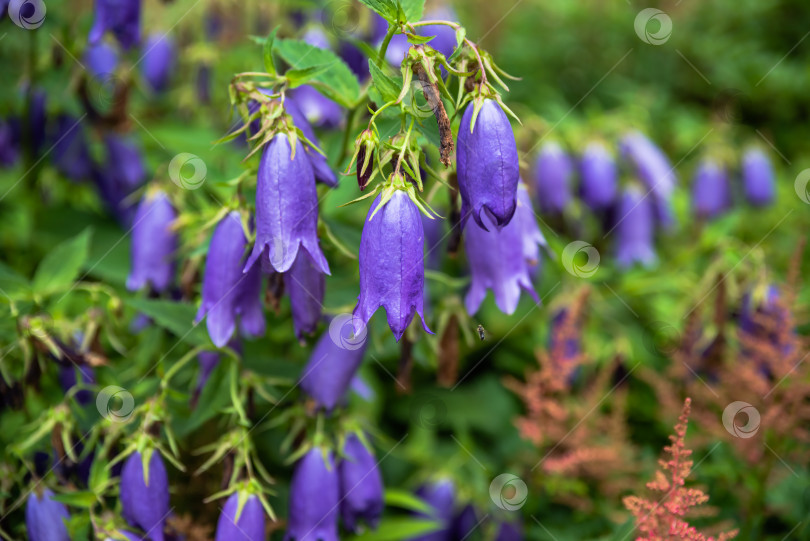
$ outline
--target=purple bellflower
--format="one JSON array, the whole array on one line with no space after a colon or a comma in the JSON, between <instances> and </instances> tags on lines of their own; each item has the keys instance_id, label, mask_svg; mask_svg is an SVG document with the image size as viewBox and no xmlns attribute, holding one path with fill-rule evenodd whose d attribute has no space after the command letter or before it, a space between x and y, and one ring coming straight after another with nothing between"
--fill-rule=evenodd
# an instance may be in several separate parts
<instances>
[{"instance_id":1,"label":"purple bellflower","mask_svg":"<svg viewBox=\"0 0 810 541\"><path fill-rule=\"evenodd\" d=\"M107 153L106 158L106 168L115 174L118 183L129 193L146 180L147 173L143 156L139 147L131 140L113 133L109 133L104 138Z\"/></svg>"},{"instance_id":2,"label":"purple bellflower","mask_svg":"<svg viewBox=\"0 0 810 541\"><path fill-rule=\"evenodd\" d=\"M516 520L514 521L504 521L499 524L495 541L523 541L524 538L522 524Z\"/></svg>"},{"instance_id":3,"label":"purple bellflower","mask_svg":"<svg viewBox=\"0 0 810 541\"><path fill-rule=\"evenodd\" d=\"M111 75L117 68L119 59L117 50L111 45L103 41L89 45L85 50L83 59L89 73L98 80L103 80Z\"/></svg>"},{"instance_id":4,"label":"purple bellflower","mask_svg":"<svg viewBox=\"0 0 810 541\"><path fill-rule=\"evenodd\" d=\"M446 479L444 479L422 486L416 491L416 495L427 503L431 508L431 512L427 517L439 522L442 527L438 530L428 534L412 538L411 541L445 541L451 538L451 532L453 524L455 500L455 488L452 482Z\"/></svg>"},{"instance_id":5,"label":"purple bellflower","mask_svg":"<svg viewBox=\"0 0 810 541\"><path fill-rule=\"evenodd\" d=\"M329 165L325 156L312 149L307 147L306 151L310 161L316 181L320 182L331 187L336 187L338 183L338 179ZM299 108L294 100L287 100L285 103L285 110L291 116L296 127L299 128L307 139L320 148L320 143L304 113Z\"/></svg>"},{"instance_id":6,"label":"purple bellflower","mask_svg":"<svg viewBox=\"0 0 810 541\"><path fill-rule=\"evenodd\" d=\"M255 263L247 272L243 273L243 257L247 243L238 211L232 211L221 220L214 231L206 258L206 267L203 282L202 301L195 321L200 322L205 316L208 331L213 343L218 347L224 347L232 337L237 325L237 317L241 317L240 325L243 333L252 336L260 336L264 334L265 324L261 301L261 266Z\"/></svg>"},{"instance_id":7,"label":"purple bellflower","mask_svg":"<svg viewBox=\"0 0 810 541\"><path fill-rule=\"evenodd\" d=\"M432 334L424 320L424 235L420 212L404 190L395 190L389 200L377 211L382 195L377 196L369 211L362 233L359 254L360 278L360 293L354 313L355 318L354 325L357 332L365 326L378 308L382 306L386 311L388 323L398 342L417 313L420 317L425 331Z\"/></svg>"},{"instance_id":8,"label":"purple bellflower","mask_svg":"<svg viewBox=\"0 0 810 541\"><path fill-rule=\"evenodd\" d=\"M466 539L471 538L474 531L476 530L480 523L474 506L468 503L453 519L451 530L453 539Z\"/></svg>"},{"instance_id":9,"label":"purple bellflower","mask_svg":"<svg viewBox=\"0 0 810 541\"><path fill-rule=\"evenodd\" d=\"M163 191L156 191L145 195L136 212L132 229L131 262L131 271L127 281L127 288L132 291L138 290L149 284L156 292L165 292L172 283L175 269L173 258L178 243L176 233L171 229L177 213Z\"/></svg>"},{"instance_id":10,"label":"purple bellflower","mask_svg":"<svg viewBox=\"0 0 810 541\"><path fill-rule=\"evenodd\" d=\"M618 183L618 169L614 158L610 151L600 142L590 142L584 151L580 163L581 182L580 191L583 200L592 210L601 210L611 205L616 200Z\"/></svg>"},{"instance_id":11,"label":"purple bellflower","mask_svg":"<svg viewBox=\"0 0 810 541\"><path fill-rule=\"evenodd\" d=\"M531 268L537 267L541 261L540 247L548 249L548 244L544 236L537 223L537 218L534 211L531 198L528 192L526 185L521 181L518 186L517 197L517 206L515 217L521 230L521 235L523 250L523 257Z\"/></svg>"},{"instance_id":12,"label":"purple bellflower","mask_svg":"<svg viewBox=\"0 0 810 541\"><path fill-rule=\"evenodd\" d=\"M695 175L692 192L692 199L694 210L698 216L705 219L720 216L730 205L730 187L726 170L719 164L709 158L699 164Z\"/></svg>"},{"instance_id":13,"label":"purple bellflower","mask_svg":"<svg viewBox=\"0 0 810 541\"><path fill-rule=\"evenodd\" d=\"M620 220L616 228L617 262L620 267L629 267L637 262L647 267L657 260L654 248L654 217L651 198L645 196L638 187L629 187L622 195L619 202L617 219Z\"/></svg>"},{"instance_id":14,"label":"purple bellflower","mask_svg":"<svg viewBox=\"0 0 810 541\"><path fill-rule=\"evenodd\" d=\"M171 77L173 73L177 55L175 45L172 39L167 35L153 35L148 37L143 46L143 56L141 60L140 66L143 77L151 89L155 92L162 92L168 88Z\"/></svg>"},{"instance_id":15,"label":"purple bellflower","mask_svg":"<svg viewBox=\"0 0 810 541\"><path fill-rule=\"evenodd\" d=\"M358 334L354 339L342 335L342 330L349 329L354 332L350 320L342 329L336 324L338 320L333 320L330 330L322 335L314 347L307 364L304 368L300 380L301 387L307 395L313 398L320 408L330 411L343 402L362 361L366 346L365 335Z\"/></svg>"},{"instance_id":16,"label":"purple bellflower","mask_svg":"<svg viewBox=\"0 0 810 541\"><path fill-rule=\"evenodd\" d=\"M549 214L559 214L563 212L571 198L571 184L574 171L574 165L571 159L562 147L555 142L550 142L543 145L536 159L535 166L535 185L539 204L541 212Z\"/></svg>"},{"instance_id":17,"label":"purple bellflower","mask_svg":"<svg viewBox=\"0 0 810 541\"><path fill-rule=\"evenodd\" d=\"M516 209L516 195L519 178L519 164L516 144L511 126L504 112L495 101L486 99L473 127L472 122L474 103L469 104L463 114L457 139L457 171L459 190L462 198L461 223L463 228L470 215L480 227L484 227L484 209L490 212L495 226L499 229L509 223Z\"/></svg>"},{"instance_id":18,"label":"purple bellflower","mask_svg":"<svg viewBox=\"0 0 810 541\"><path fill-rule=\"evenodd\" d=\"M372 528L376 528L378 524L384 508L384 491L382 478L374 454L368 449L357 435L353 433L346 438L344 450L344 457L338 465L341 498L340 509L344 525L349 531L358 532L358 520L363 520Z\"/></svg>"},{"instance_id":19,"label":"purple bellflower","mask_svg":"<svg viewBox=\"0 0 810 541\"><path fill-rule=\"evenodd\" d=\"M331 452L315 446L298 461L293 472L290 489L288 529L284 541L338 541L339 480Z\"/></svg>"},{"instance_id":20,"label":"purple bellflower","mask_svg":"<svg viewBox=\"0 0 810 541\"><path fill-rule=\"evenodd\" d=\"M94 10L95 18L87 39L91 45L99 42L107 31L112 32L123 48L128 50L140 43L141 33L141 0L95 0Z\"/></svg>"},{"instance_id":21,"label":"purple bellflower","mask_svg":"<svg viewBox=\"0 0 810 541\"><path fill-rule=\"evenodd\" d=\"M289 271L283 274L284 286L289 295L295 331L299 340L306 334L312 334L316 330L322 314L325 291L325 275L314 265L310 256L306 252L301 251Z\"/></svg>"},{"instance_id":22,"label":"purple bellflower","mask_svg":"<svg viewBox=\"0 0 810 541\"><path fill-rule=\"evenodd\" d=\"M74 181L81 181L89 179L92 175L93 164L90 154L83 126L75 117L68 115L59 115L56 120L56 132L53 137L55 142L52 151L52 160L56 169L67 178Z\"/></svg>"},{"instance_id":23,"label":"purple bellflower","mask_svg":"<svg viewBox=\"0 0 810 541\"><path fill-rule=\"evenodd\" d=\"M288 136L282 133L275 136L264 148L258 171L256 199L256 242L245 266L245 273L261 255L263 265L278 272L288 272L302 248L308 253L316 267L326 274L330 274L328 264L321 250L317 236L318 205L314 174L309 160L301 142L297 143L296 153L293 158Z\"/></svg>"},{"instance_id":24,"label":"purple bellflower","mask_svg":"<svg viewBox=\"0 0 810 541\"><path fill-rule=\"evenodd\" d=\"M255 494L241 494L235 491L227 500L218 519L215 541L265 541L265 514L261 502ZM239 503L240 495L244 502L240 510Z\"/></svg>"},{"instance_id":25,"label":"purple bellflower","mask_svg":"<svg viewBox=\"0 0 810 541\"><path fill-rule=\"evenodd\" d=\"M35 88L31 90L30 103L30 108L28 112L28 132L29 142L34 155L39 156L46 141L47 131L47 94L42 88Z\"/></svg>"},{"instance_id":26,"label":"purple bellflower","mask_svg":"<svg viewBox=\"0 0 810 541\"><path fill-rule=\"evenodd\" d=\"M144 471L144 456L139 452L135 452L126 459L121 473L120 496L123 517L130 525L139 527L148 533L149 537L154 541L164 541L163 531L165 519L169 514L169 493L167 473L163 461L159 455L158 451L153 449L148 460L148 467Z\"/></svg>"},{"instance_id":27,"label":"purple bellflower","mask_svg":"<svg viewBox=\"0 0 810 541\"><path fill-rule=\"evenodd\" d=\"M651 193L654 215L657 221L665 228L669 228L673 225L675 220L671 204L671 198L676 182L675 171L665 153L648 138L640 132L633 132L624 136L619 145L623 156L630 161L639 177Z\"/></svg>"},{"instance_id":28,"label":"purple bellflower","mask_svg":"<svg viewBox=\"0 0 810 541\"><path fill-rule=\"evenodd\" d=\"M326 128L330 128L338 126L342 119L343 114L341 108L338 104L324 96L317 90L313 87L308 85L303 85L289 92L289 99L294 102L304 115L310 124L320 127Z\"/></svg>"},{"instance_id":29,"label":"purple bellflower","mask_svg":"<svg viewBox=\"0 0 810 541\"><path fill-rule=\"evenodd\" d=\"M742 164L742 177L745 196L750 204L760 207L769 205L773 202L775 195L775 177L771 161L762 149L755 147L746 151L743 157Z\"/></svg>"},{"instance_id":30,"label":"purple bellflower","mask_svg":"<svg viewBox=\"0 0 810 541\"><path fill-rule=\"evenodd\" d=\"M54 493L49 489L45 488L40 495L35 490L30 493L27 500L25 514L25 521L28 537L32 541L71 541L65 522L70 518L67 508L64 504L53 499Z\"/></svg>"},{"instance_id":31,"label":"purple bellflower","mask_svg":"<svg viewBox=\"0 0 810 541\"><path fill-rule=\"evenodd\" d=\"M0 119L0 166L5 167L10 167L15 163L19 155L19 123L16 118L10 118L6 120Z\"/></svg>"}]
</instances>

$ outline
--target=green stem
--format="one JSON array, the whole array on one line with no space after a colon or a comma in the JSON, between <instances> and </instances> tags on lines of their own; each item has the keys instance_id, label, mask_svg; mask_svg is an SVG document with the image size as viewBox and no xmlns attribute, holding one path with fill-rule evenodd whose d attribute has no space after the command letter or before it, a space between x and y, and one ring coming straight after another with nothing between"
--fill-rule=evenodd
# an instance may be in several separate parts
<instances>
[{"instance_id":1,"label":"green stem","mask_svg":"<svg viewBox=\"0 0 810 541\"><path fill-rule=\"evenodd\" d=\"M384 60L387 49L394 34L396 33L397 27L396 25L390 25L388 30L386 34L380 49L376 63L377 67L381 67Z\"/></svg>"}]
</instances>

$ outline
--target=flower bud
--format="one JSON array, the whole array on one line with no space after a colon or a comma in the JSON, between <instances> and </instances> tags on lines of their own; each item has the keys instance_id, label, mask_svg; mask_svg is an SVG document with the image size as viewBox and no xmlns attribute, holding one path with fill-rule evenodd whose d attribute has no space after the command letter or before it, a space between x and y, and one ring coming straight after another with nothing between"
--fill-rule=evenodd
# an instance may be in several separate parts
<instances>
[{"instance_id":1,"label":"flower bud","mask_svg":"<svg viewBox=\"0 0 810 541\"><path fill-rule=\"evenodd\" d=\"M177 214L163 191L156 191L145 195L136 212L132 232L131 259L132 270L127 280L127 288L132 291L138 290L149 284L157 292L165 292L173 281L175 267L173 257L177 247L177 237L175 232L170 229Z\"/></svg>"},{"instance_id":2,"label":"flower bud","mask_svg":"<svg viewBox=\"0 0 810 541\"><path fill-rule=\"evenodd\" d=\"M83 56L83 61L86 66L89 73L98 80L103 80L113 74L117 67L119 62L118 53L114 47L103 41L97 43L88 45Z\"/></svg>"},{"instance_id":3,"label":"flower bud","mask_svg":"<svg viewBox=\"0 0 810 541\"><path fill-rule=\"evenodd\" d=\"M288 530L285 539L289 541L338 541L339 480L331 452L315 446L297 462L293 474L290 488Z\"/></svg>"},{"instance_id":4,"label":"flower bud","mask_svg":"<svg viewBox=\"0 0 810 541\"><path fill-rule=\"evenodd\" d=\"M372 528L376 528L378 524L384 508L384 491L382 479L374 454L367 448L356 434L352 433L347 437L343 451L344 457L338 465L341 498L340 509L344 525L348 530L356 533L359 529L358 523L361 518Z\"/></svg>"},{"instance_id":5,"label":"flower bud","mask_svg":"<svg viewBox=\"0 0 810 541\"><path fill-rule=\"evenodd\" d=\"M149 533L150 538L155 541L163 541L164 537L163 532L164 524L169 512L169 494L167 473L164 464L157 450L151 449L146 451L147 462L148 466L144 470L144 456L139 452L135 452L126 459L121 473L120 496L123 517L130 525L138 527Z\"/></svg>"},{"instance_id":6,"label":"flower bud","mask_svg":"<svg viewBox=\"0 0 810 541\"><path fill-rule=\"evenodd\" d=\"M215 541L263 541L265 537L265 513L260 500L256 495L237 492L230 495L226 502L218 519ZM239 501L241 497L244 502L240 510Z\"/></svg>"},{"instance_id":7,"label":"flower bud","mask_svg":"<svg viewBox=\"0 0 810 541\"><path fill-rule=\"evenodd\" d=\"M70 518L67 508L64 504L53 499L54 492L46 488L39 494L36 488L28 494L25 513L25 521L28 538L32 541L71 541L65 522Z\"/></svg>"},{"instance_id":8,"label":"flower bud","mask_svg":"<svg viewBox=\"0 0 810 541\"><path fill-rule=\"evenodd\" d=\"M374 169L374 151L378 142L377 138L373 131L369 130L363 130L356 140L355 144L357 148L356 175L360 191L364 190L370 179Z\"/></svg>"}]
</instances>

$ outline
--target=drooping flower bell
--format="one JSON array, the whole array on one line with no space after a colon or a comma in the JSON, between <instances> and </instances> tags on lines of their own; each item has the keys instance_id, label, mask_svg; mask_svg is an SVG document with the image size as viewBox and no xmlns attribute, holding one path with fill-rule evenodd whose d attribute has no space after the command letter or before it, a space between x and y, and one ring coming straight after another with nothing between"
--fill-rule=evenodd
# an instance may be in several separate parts
<instances>
[{"instance_id":1,"label":"drooping flower bell","mask_svg":"<svg viewBox=\"0 0 810 541\"><path fill-rule=\"evenodd\" d=\"M316 329L322 315L323 303L325 292L325 275L314 264L310 256L304 251L300 251L289 271L283 274L284 287L289 295L295 331L299 341L306 334L312 334Z\"/></svg>"},{"instance_id":2,"label":"drooping flower bell","mask_svg":"<svg viewBox=\"0 0 810 541\"><path fill-rule=\"evenodd\" d=\"M742 176L744 192L746 198L750 204L758 207L770 205L773 201L775 196L775 177L772 165L770 160L763 150L757 147L754 147L747 150L743 156L742 165Z\"/></svg>"},{"instance_id":3,"label":"drooping flower bell","mask_svg":"<svg viewBox=\"0 0 810 541\"><path fill-rule=\"evenodd\" d=\"M620 143L620 148L623 156L630 161L639 177L651 193L654 217L663 228L670 228L675 222L671 199L676 183L676 179L673 168L664 152L648 138L640 132L631 132L623 137Z\"/></svg>"},{"instance_id":4,"label":"drooping flower bell","mask_svg":"<svg viewBox=\"0 0 810 541\"><path fill-rule=\"evenodd\" d=\"M294 102L304 115L308 122L313 125L324 128L333 128L339 125L342 120L343 114L342 108L335 102L326 97L313 87L309 85L303 85L291 91L288 99Z\"/></svg>"},{"instance_id":5,"label":"drooping flower bell","mask_svg":"<svg viewBox=\"0 0 810 541\"><path fill-rule=\"evenodd\" d=\"M601 142L591 142L585 149L581 158L580 165L581 181L580 192L583 200L592 210L602 210L611 205L616 200L618 184L618 169L614 158L610 151Z\"/></svg>"},{"instance_id":6,"label":"drooping flower bell","mask_svg":"<svg viewBox=\"0 0 810 541\"><path fill-rule=\"evenodd\" d=\"M451 480L446 479L442 479L420 487L416 492L416 495L427 503L431 508L431 514L422 516L438 521L441 526L439 530L417 537L411 538L411 541L444 541L451 538L451 531L453 524L455 501L455 488Z\"/></svg>"},{"instance_id":7,"label":"drooping flower bell","mask_svg":"<svg viewBox=\"0 0 810 541\"><path fill-rule=\"evenodd\" d=\"M118 53L114 47L106 42L100 40L100 42L88 45L84 52L83 59L85 65L89 73L98 80L103 80L110 76L117 68L119 59Z\"/></svg>"},{"instance_id":8,"label":"drooping flower bell","mask_svg":"<svg viewBox=\"0 0 810 541\"><path fill-rule=\"evenodd\" d=\"M300 385L303 391L314 400L320 408L330 411L343 402L362 361L366 346L365 334L353 335L354 331L350 318L342 321L346 325L338 325L342 322L336 318L332 323L329 330L322 335L314 347L307 364L304 368L300 380Z\"/></svg>"},{"instance_id":9,"label":"drooping flower bell","mask_svg":"<svg viewBox=\"0 0 810 541\"><path fill-rule=\"evenodd\" d=\"M700 218L711 219L721 214L730 206L730 188L727 173L721 165L710 159L705 159L698 166L693 183L692 200L694 211Z\"/></svg>"},{"instance_id":10,"label":"drooping flower bell","mask_svg":"<svg viewBox=\"0 0 810 541\"><path fill-rule=\"evenodd\" d=\"M524 537L522 525L519 520L504 520L499 524L495 541L523 541Z\"/></svg>"},{"instance_id":11,"label":"drooping flower bell","mask_svg":"<svg viewBox=\"0 0 810 541\"><path fill-rule=\"evenodd\" d=\"M475 507L470 504L463 506L461 511L457 513L452 522L451 529L451 534L453 539L466 539L471 538L474 532L480 524Z\"/></svg>"},{"instance_id":12,"label":"drooping flower bell","mask_svg":"<svg viewBox=\"0 0 810 541\"><path fill-rule=\"evenodd\" d=\"M230 495L223 508L218 520L215 541L262 541L266 538L265 533L265 513L260 500L255 494L238 491ZM240 498L243 502L240 507Z\"/></svg>"},{"instance_id":13,"label":"drooping flower bell","mask_svg":"<svg viewBox=\"0 0 810 541\"><path fill-rule=\"evenodd\" d=\"M99 42L107 31L111 31L124 49L129 49L139 44L141 36L141 0L95 0L94 9L95 18L87 39L91 45Z\"/></svg>"},{"instance_id":14,"label":"drooping flower bell","mask_svg":"<svg viewBox=\"0 0 810 541\"><path fill-rule=\"evenodd\" d=\"M419 211L406 192L396 188L389 200L380 208L382 195L377 196L368 213L361 237L359 255L360 277L360 293L354 313L355 317L354 325L358 333L368 322L377 309L382 306L386 311L388 323L398 342L417 313L421 319L424 330L432 334L424 319L424 261L423 256L424 234Z\"/></svg>"},{"instance_id":15,"label":"drooping flower bell","mask_svg":"<svg viewBox=\"0 0 810 541\"><path fill-rule=\"evenodd\" d=\"M247 273L243 273L243 257L247 243L238 211L232 211L219 222L213 234L206 258L206 267L203 282L202 301L195 321L200 322L204 316L209 335L217 347L224 347L232 337L237 325L237 317L241 317L240 325L243 333L252 336L264 335L265 323L261 302L261 270L259 264L254 264Z\"/></svg>"},{"instance_id":16,"label":"drooping flower bell","mask_svg":"<svg viewBox=\"0 0 810 541\"><path fill-rule=\"evenodd\" d=\"M616 227L617 262L620 267L629 267L636 263L648 266L654 263L657 259L654 249L654 218L651 197L646 197L638 187L633 186L629 188L621 195L618 210L617 220L621 220Z\"/></svg>"},{"instance_id":17,"label":"drooping flower bell","mask_svg":"<svg viewBox=\"0 0 810 541\"><path fill-rule=\"evenodd\" d=\"M473 126L474 103L470 103L465 110L460 124L457 142L457 173L459 189L462 198L461 223L463 228L470 215L480 227L484 227L484 210L488 210L493 220L493 225L500 229L510 222L515 211L517 186L519 179L519 164L516 144L511 126L504 112L494 100L486 99Z\"/></svg>"},{"instance_id":18,"label":"drooping flower bell","mask_svg":"<svg viewBox=\"0 0 810 541\"><path fill-rule=\"evenodd\" d=\"M175 266L173 259L178 243L176 234L172 229L172 224L177 216L175 210L167 197L162 191L157 190L146 194L137 209L132 227L131 262L131 271L127 281L127 288L132 291L138 290L148 285L156 292L165 292L173 281Z\"/></svg>"},{"instance_id":19,"label":"drooping flower bell","mask_svg":"<svg viewBox=\"0 0 810 541\"><path fill-rule=\"evenodd\" d=\"M149 537L154 541L163 541L164 537L163 532L165 521L169 513L169 493L167 473L163 462L157 450L152 449L146 451L146 456L137 451L127 458L121 472L120 497L123 518L131 525L138 527L149 533ZM144 467L144 456L148 457L146 469Z\"/></svg>"},{"instance_id":20,"label":"drooping flower bell","mask_svg":"<svg viewBox=\"0 0 810 541\"><path fill-rule=\"evenodd\" d=\"M338 180L334 172L328 163L326 157L313 149L307 147L306 151L311 163L316 181L320 182L331 187L336 187L338 184ZM285 111L291 116L296 127L299 128L307 139L320 148L321 146L319 141L307 118L299 108L295 101L287 100L285 103Z\"/></svg>"},{"instance_id":21,"label":"drooping flower bell","mask_svg":"<svg viewBox=\"0 0 810 541\"><path fill-rule=\"evenodd\" d=\"M343 451L344 457L338 465L341 498L340 509L344 525L349 531L355 532L359 530L359 521L362 520L372 528L376 528L378 524L384 508L384 491L382 478L374 455L354 432L347 437Z\"/></svg>"},{"instance_id":22,"label":"drooping flower bell","mask_svg":"<svg viewBox=\"0 0 810 541\"><path fill-rule=\"evenodd\" d=\"M51 155L54 165L59 172L67 178L74 181L81 181L89 179L92 174L93 165L83 127L78 119L70 115L59 115L56 120L56 130L53 136L54 142Z\"/></svg>"},{"instance_id":23,"label":"drooping flower bell","mask_svg":"<svg viewBox=\"0 0 810 541\"><path fill-rule=\"evenodd\" d=\"M563 212L571 199L571 187L574 165L571 159L564 149L557 142L547 142L540 150L535 163L535 185L537 193L537 197L541 212L545 214L559 214Z\"/></svg>"},{"instance_id":24,"label":"drooping flower bell","mask_svg":"<svg viewBox=\"0 0 810 541\"><path fill-rule=\"evenodd\" d=\"M290 269L301 249L308 253L316 267L326 274L330 274L328 264L321 250L317 236L318 206L316 187L312 167L301 142L297 142L296 151L293 158L289 137L283 133L278 133L264 148L258 171L256 199L256 241L245 266L245 273L261 256L263 265L278 272L285 272Z\"/></svg>"},{"instance_id":25,"label":"drooping flower bell","mask_svg":"<svg viewBox=\"0 0 810 541\"><path fill-rule=\"evenodd\" d=\"M523 256L530 268L535 269L541 262L541 255L540 248L548 248L547 242L537 222L537 217L534 211L531 198L528 192L526 185L521 181L518 186L517 197L517 206L515 217L520 227L523 250Z\"/></svg>"},{"instance_id":26,"label":"drooping flower bell","mask_svg":"<svg viewBox=\"0 0 810 541\"><path fill-rule=\"evenodd\" d=\"M25 520L28 537L31 541L71 541L65 521L70 518L67 508L64 504L54 499L54 492L46 487L39 495L37 490L31 491L27 499L25 514Z\"/></svg>"},{"instance_id":27,"label":"drooping flower bell","mask_svg":"<svg viewBox=\"0 0 810 541\"><path fill-rule=\"evenodd\" d=\"M172 39L167 35L154 34L148 37L142 47L143 55L140 64L141 72L149 87L155 92L161 92L167 90L176 62L176 48Z\"/></svg>"},{"instance_id":28,"label":"drooping flower bell","mask_svg":"<svg viewBox=\"0 0 810 541\"><path fill-rule=\"evenodd\" d=\"M338 541L339 480L331 451L314 447L297 462L292 477L290 488L288 528L284 541Z\"/></svg>"},{"instance_id":29,"label":"drooping flower bell","mask_svg":"<svg viewBox=\"0 0 810 541\"><path fill-rule=\"evenodd\" d=\"M107 170L114 175L121 187L129 193L139 186L146 178L147 174L144 159L140 148L131 140L113 133L104 136L104 141L107 153L105 162Z\"/></svg>"}]
</instances>

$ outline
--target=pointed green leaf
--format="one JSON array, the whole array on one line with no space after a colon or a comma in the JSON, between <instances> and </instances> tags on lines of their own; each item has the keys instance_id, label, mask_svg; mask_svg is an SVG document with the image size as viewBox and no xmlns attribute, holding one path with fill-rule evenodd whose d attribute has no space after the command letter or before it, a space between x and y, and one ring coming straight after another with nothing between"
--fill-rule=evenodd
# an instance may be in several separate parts
<instances>
[{"instance_id":1,"label":"pointed green leaf","mask_svg":"<svg viewBox=\"0 0 810 541\"><path fill-rule=\"evenodd\" d=\"M89 227L77 236L64 242L49 252L42 260L37 268L33 281L34 292L41 295L47 295L67 290L79 274L81 268L88 256L91 232Z\"/></svg>"},{"instance_id":2,"label":"pointed green leaf","mask_svg":"<svg viewBox=\"0 0 810 541\"><path fill-rule=\"evenodd\" d=\"M380 93L384 102L395 101L401 91L402 81L401 77L388 76L385 72L376 65L374 61L368 60L369 68L374 85Z\"/></svg>"},{"instance_id":3,"label":"pointed green leaf","mask_svg":"<svg viewBox=\"0 0 810 541\"><path fill-rule=\"evenodd\" d=\"M287 39L275 40L274 50L281 58L289 64L291 70L304 70L308 68L328 65L327 69L318 72L308 81L329 98L346 107L353 107L359 99L360 91L360 86L356 78L346 64L331 51L319 48L299 40Z\"/></svg>"},{"instance_id":4,"label":"pointed green leaf","mask_svg":"<svg viewBox=\"0 0 810 541\"><path fill-rule=\"evenodd\" d=\"M393 0L361 0L359 1L377 13L389 22L397 23L397 14L398 10L397 3Z\"/></svg>"},{"instance_id":5,"label":"pointed green leaf","mask_svg":"<svg viewBox=\"0 0 810 541\"><path fill-rule=\"evenodd\" d=\"M272 75L276 75L277 73L273 58L273 48L275 40L275 37L279 27L277 25L270 33L264 41L263 50L263 59L266 72Z\"/></svg>"}]
</instances>

